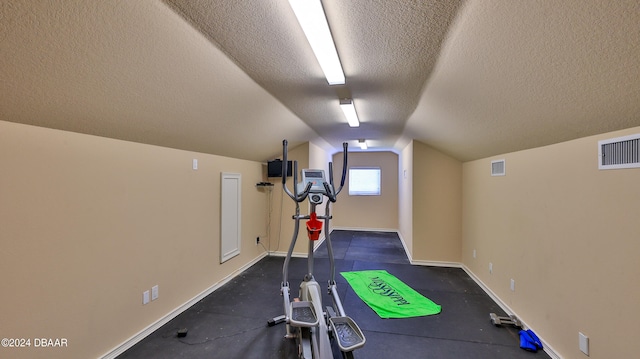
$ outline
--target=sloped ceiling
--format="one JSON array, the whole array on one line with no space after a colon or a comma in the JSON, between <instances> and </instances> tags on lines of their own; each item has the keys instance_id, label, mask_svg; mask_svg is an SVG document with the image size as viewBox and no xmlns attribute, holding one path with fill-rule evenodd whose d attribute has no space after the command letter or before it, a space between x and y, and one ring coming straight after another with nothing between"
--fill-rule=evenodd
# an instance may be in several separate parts
<instances>
[{"instance_id":1,"label":"sloped ceiling","mask_svg":"<svg viewBox=\"0 0 640 359\"><path fill-rule=\"evenodd\" d=\"M294 145L308 140L339 151L344 140L354 146L359 138L366 138L374 150L398 150L414 138L465 161L640 125L640 1L527 1L491 0L455 1L327 0L323 3L348 82L343 86L328 86L286 0L248 1L223 0L61 1L3 1L0 12L0 120L36 125L138 142L265 162L278 154L284 137ZM337 103L343 97L353 97L362 122L356 129L347 127Z\"/></svg>"},{"instance_id":2,"label":"sloped ceiling","mask_svg":"<svg viewBox=\"0 0 640 359\"><path fill-rule=\"evenodd\" d=\"M640 125L640 1L471 1L466 3L451 29L435 70L425 85L417 108L407 121L405 136L416 138L463 160L481 158L523 149L538 147L568 140Z\"/></svg>"}]
</instances>

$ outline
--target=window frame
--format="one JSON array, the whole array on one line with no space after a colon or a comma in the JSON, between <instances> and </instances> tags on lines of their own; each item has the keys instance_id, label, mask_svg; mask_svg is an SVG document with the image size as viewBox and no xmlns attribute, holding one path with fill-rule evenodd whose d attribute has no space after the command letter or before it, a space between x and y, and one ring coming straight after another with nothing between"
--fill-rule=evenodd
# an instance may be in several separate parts
<instances>
[{"instance_id":1,"label":"window frame","mask_svg":"<svg viewBox=\"0 0 640 359\"><path fill-rule=\"evenodd\" d=\"M349 180L348 184L349 188L348 192L349 196L381 196L382 192L382 172L381 167L369 166L363 167L353 167L349 168ZM352 181L354 177L358 177L352 175L352 171L361 171L363 170L373 170L377 171L377 192L369 191L353 190Z\"/></svg>"}]
</instances>

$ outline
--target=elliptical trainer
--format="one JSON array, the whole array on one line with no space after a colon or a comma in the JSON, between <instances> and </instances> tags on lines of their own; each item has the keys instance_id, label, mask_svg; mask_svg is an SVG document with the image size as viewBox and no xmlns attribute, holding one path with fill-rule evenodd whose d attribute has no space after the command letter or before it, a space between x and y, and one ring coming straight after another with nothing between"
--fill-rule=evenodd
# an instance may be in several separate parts
<instances>
[{"instance_id":1,"label":"elliptical trainer","mask_svg":"<svg viewBox=\"0 0 640 359\"><path fill-rule=\"evenodd\" d=\"M343 142L343 165L340 185L336 191L333 181L333 164L329 161L329 182L326 181L324 170L312 169L301 170L302 181L298 183L297 161L293 161L293 171L294 189L292 193L286 186L287 163L287 150L288 142L284 139L283 144L282 188L296 204L294 219L295 223L294 232L283 266L283 280L281 284L281 293L283 297L284 314L269 321L270 326L286 321L286 337L296 339L299 358L310 359L334 359L331 338L336 341L343 358L353 358L353 351L363 346L366 340L364 335L356 323L346 315L338 293L335 278L335 264L329 230L329 223L332 217L330 213L330 204L335 202L344 185L347 171L348 144ZM306 224L309 243L307 262L308 269L303 281L300 285L299 298L291 302L288 278L289 265L298 235L301 219L307 220ZM333 301L332 306L323 307L320 285L316 281L313 275L314 249L314 241L318 239L322 229L322 220L324 220L325 239L330 265L330 278L328 282L328 292ZM308 199L310 206L310 215L300 215L300 203ZM324 202L324 197L327 197L325 215L317 215L316 207Z\"/></svg>"}]
</instances>

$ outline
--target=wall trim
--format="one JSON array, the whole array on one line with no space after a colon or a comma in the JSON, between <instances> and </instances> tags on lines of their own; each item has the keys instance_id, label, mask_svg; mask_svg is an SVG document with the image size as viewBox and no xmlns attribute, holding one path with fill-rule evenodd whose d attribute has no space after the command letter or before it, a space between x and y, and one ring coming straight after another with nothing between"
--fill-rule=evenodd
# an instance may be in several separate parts
<instances>
[{"instance_id":1,"label":"wall trim","mask_svg":"<svg viewBox=\"0 0 640 359\"><path fill-rule=\"evenodd\" d=\"M429 261L417 260L411 261L411 265L430 266L460 268L464 270L475 283L479 285L484 292L503 310L509 315L516 315L522 322L524 327L527 328L533 329L517 315L517 313L513 310L504 302L464 264L457 262ZM538 335L544 347L543 351L549 355L553 359L563 359L549 344L548 342Z\"/></svg>"},{"instance_id":2,"label":"wall trim","mask_svg":"<svg viewBox=\"0 0 640 359\"><path fill-rule=\"evenodd\" d=\"M400 231L396 231L397 234L400 239L404 249L405 253L407 256L411 264L413 264L413 261L412 254L408 249L406 242Z\"/></svg>"},{"instance_id":3,"label":"wall trim","mask_svg":"<svg viewBox=\"0 0 640 359\"><path fill-rule=\"evenodd\" d=\"M372 228L352 227L333 227L331 231L336 230L357 231L378 232L394 232L398 233L398 229L382 228Z\"/></svg>"},{"instance_id":4,"label":"wall trim","mask_svg":"<svg viewBox=\"0 0 640 359\"><path fill-rule=\"evenodd\" d=\"M515 315L520 319L523 324L524 328L529 328L536 331L532 328L525 322L504 302L487 286L469 269L466 265L459 263L459 267L463 269L499 306L508 314L511 315L511 314ZM544 352L548 354L552 359L563 359L549 344L546 340L539 335L538 336L542 342L544 348Z\"/></svg>"},{"instance_id":5,"label":"wall trim","mask_svg":"<svg viewBox=\"0 0 640 359\"><path fill-rule=\"evenodd\" d=\"M131 337L102 356L101 359L114 359L139 342L192 306L230 281L268 255L264 252L241 267L234 271L224 278L207 289L173 310L166 315Z\"/></svg>"},{"instance_id":6,"label":"wall trim","mask_svg":"<svg viewBox=\"0 0 640 359\"><path fill-rule=\"evenodd\" d=\"M269 253L270 256L279 257L286 257L287 253L286 251L274 251ZM293 252L292 255L293 258L307 258L307 253L295 252Z\"/></svg>"},{"instance_id":7,"label":"wall trim","mask_svg":"<svg viewBox=\"0 0 640 359\"><path fill-rule=\"evenodd\" d=\"M419 260L412 260L411 263L412 265L427 266L443 267L454 268L462 268L462 264L458 262L437 261Z\"/></svg>"},{"instance_id":8,"label":"wall trim","mask_svg":"<svg viewBox=\"0 0 640 359\"><path fill-rule=\"evenodd\" d=\"M268 252L268 256L282 257L285 257L288 251L288 248L287 251L270 251ZM326 238L324 234L321 234L321 235L318 240L315 241L314 246L314 252L318 249L320 245L324 242ZM291 257L300 258L306 258L308 254L307 252L293 252Z\"/></svg>"}]
</instances>

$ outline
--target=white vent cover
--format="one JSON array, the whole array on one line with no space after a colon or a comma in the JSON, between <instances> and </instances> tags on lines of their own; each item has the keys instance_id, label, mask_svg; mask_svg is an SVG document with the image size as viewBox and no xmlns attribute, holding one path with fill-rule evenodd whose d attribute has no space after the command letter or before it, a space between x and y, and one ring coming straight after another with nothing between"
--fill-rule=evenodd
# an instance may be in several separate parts
<instances>
[{"instance_id":1,"label":"white vent cover","mask_svg":"<svg viewBox=\"0 0 640 359\"><path fill-rule=\"evenodd\" d=\"M603 170L607 169L640 168L640 134L628 136L599 141L598 143L599 169Z\"/></svg>"},{"instance_id":2,"label":"white vent cover","mask_svg":"<svg viewBox=\"0 0 640 359\"><path fill-rule=\"evenodd\" d=\"M505 162L504 158L499 160L495 160L491 162L491 176L504 176L505 174Z\"/></svg>"}]
</instances>

